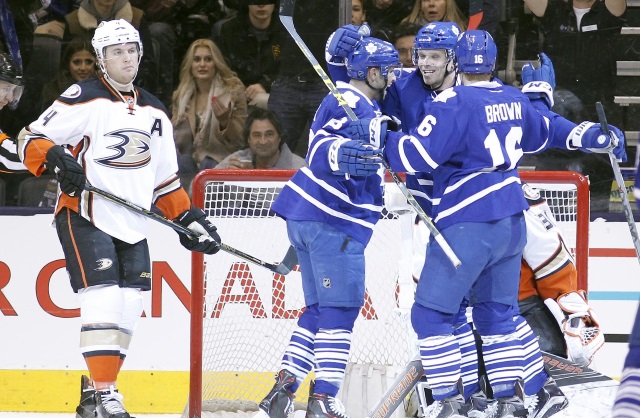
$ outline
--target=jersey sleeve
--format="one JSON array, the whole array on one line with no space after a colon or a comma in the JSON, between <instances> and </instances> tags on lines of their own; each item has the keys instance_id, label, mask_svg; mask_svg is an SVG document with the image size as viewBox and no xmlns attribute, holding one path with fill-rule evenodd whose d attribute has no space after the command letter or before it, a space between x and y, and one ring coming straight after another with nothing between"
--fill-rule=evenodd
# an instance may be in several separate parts
<instances>
[{"instance_id":1,"label":"jersey sleeve","mask_svg":"<svg viewBox=\"0 0 640 418\"><path fill-rule=\"evenodd\" d=\"M334 179L338 178L333 172L329 163L329 151L332 144L339 140L351 140L348 129L350 122L346 112L332 95L328 95L323 101L317 111L311 126L309 148L306 159L308 166L317 177ZM359 119L375 117L374 106L361 95L351 89L342 89L341 93L344 99Z\"/></svg>"},{"instance_id":2,"label":"jersey sleeve","mask_svg":"<svg viewBox=\"0 0 640 418\"><path fill-rule=\"evenodd\" d=\"M411 129L409 135L398 132L388 132L384 152L385 156L392 168L396 171L403 171L412 173L419 172L431 173L444 162L451 160L455 148L448 138L461 138L460 122L464 123L466 119L463 115L458 114L451 110L456 108L460 100L458 96L454 95L452 88L441 92L444 97L429 104L428 110L416 128Z\"/></svg>"},{"instance_id":3,"label":"jersey sleeve","mask_svg":"<svg viewBox=\"0 0 640 418\"><path fill-rule=\"evenodd\" d=\"M95 101L91 103L84 103L80 101L55 101L39 118L21 131L18 137L19 156L29 171L36 175L40 175L44 170L44 165L47 151L54 145L68 146L72 148L77 146L83 139L84 128L92 115L99 114L101 110L94 107Z\"/></svg>"}]
</instances>

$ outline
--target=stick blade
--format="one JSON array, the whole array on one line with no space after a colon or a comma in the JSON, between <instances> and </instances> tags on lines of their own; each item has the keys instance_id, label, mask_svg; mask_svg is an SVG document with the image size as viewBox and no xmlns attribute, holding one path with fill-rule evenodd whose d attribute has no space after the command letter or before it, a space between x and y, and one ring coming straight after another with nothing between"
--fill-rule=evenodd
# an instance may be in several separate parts
<instances>
[{"instance_id":1,"label":"stick blade","mask_svg":"<svg viewBox=\"0 0 640 418\"><path fill-rule=\"evenodd\" d=\"M283 275L287 275L298 263L297 254L294 247L290 246L284 258L275 268L275 272Z\"/></svg>"},{"instance_id":2,"label":"stick blade","mask_svg":"<svg viewBox=\"0 0 640 418\"><path fill-rule=\"evenodd\" d=\"M284 16L292 17L293 15L295 4L295 0L280 0L280 5L279 14L281 17Z\"/></svg>"}]
</instances>

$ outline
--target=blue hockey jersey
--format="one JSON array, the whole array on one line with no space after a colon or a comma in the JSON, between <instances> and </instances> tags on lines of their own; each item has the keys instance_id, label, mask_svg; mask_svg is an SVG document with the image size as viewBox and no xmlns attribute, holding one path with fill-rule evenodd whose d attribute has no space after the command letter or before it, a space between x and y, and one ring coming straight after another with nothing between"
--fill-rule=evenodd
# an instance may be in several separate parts
<instances>
[{"instance_id":1,"label":"blue hockey jersey","mask_svg":"<svg viewBox=\"0 0 640 418\"><path fill-rule=\"evenodd\" d=\"M384 153L393 169L399 171L432 173L434 179L433 202L433 218L441 229L458 222L487 222L504 218L524 210L529 206L523 196L517 171L517 166L524 152L538 152L549 147L570 148L567 136L554 135L549 126L549 118L540 114L518 89L495 82L485 82L467 86L458 86L442 91L432 103L427 103L423 120L409 135L398 132L389 132Z\"/></svg>"},{"instance_id":2,"label":"blue hockey jersey","mask_svg":"<svg viewBox=\"0 0 640 418\"><path fill-rule=\"evenodd\" d=\"M387 89L382 105L383 114L397 117L401 122L401 131L408 132L418 126L424 115L425 106L431 103L436 96L438 92L430 89L424 84L422 75L419 70L409 71L403 70L400 76ZM428 216L432 216L433 179L431 173L406 173L406 186Z\"/></svg>"},{"instance_id":3,"label":"blue hockey jersey","mask_svg":"<svg viewBox=\"0 0 640 418\"><path fill-rule=\"evenodd\" d=\"M381 216L384 173L382 166L376 175L366 176L352 176L336 175L330 168L328 154L331 145L335 140L351 139L348 133L349 118L334 96L329 94L323 101L317 111L310 129L309 147L306 157L308 167L300 168L279 194L272 206L272 210L284 219L316 221L328 223L366 245L370 239L375 225ZM378 103L370 100L354 87L339 80L337 87L345 100L359 118L372 118L381 115Z\"/></svg>"}]
</instances>

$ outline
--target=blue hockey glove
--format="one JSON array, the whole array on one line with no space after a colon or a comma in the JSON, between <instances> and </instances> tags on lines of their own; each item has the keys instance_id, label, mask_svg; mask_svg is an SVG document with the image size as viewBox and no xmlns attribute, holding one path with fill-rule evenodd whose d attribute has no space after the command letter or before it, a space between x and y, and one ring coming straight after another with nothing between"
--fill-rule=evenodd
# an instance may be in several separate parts
<instances>
[{"instance_id":1,"label":"blue hockey glove","mask_svg":"<svg viewBox=\"0 0 640 418\"><path fill-rule=\"evenodd\" d=\"M186 234L178 232L181 244L190 251L202 252L208 254L216 254L220 249L220 245L221 239L217 232L217 228L208 220L204 212L193 205L190 209L184 212L175 219L175 222L193 231L199 238L192 238Z\"/></svg>"},{"instance_id":2,"label":"blue hockey glove","mask_svg":"<svg viewBox=\"0 0 640 418\"><path fill-rule=\"evenodd\" d=\"M379 117L362 119L350 122L349 130L349 134L352 139L361 141L365 143L371 144L376 148L383 149L386 139L388 130L399 131L400 122L397 118L384 115Z\"/></svg>"},{"instance_id":3,"label":"blue hockey glove","mask_svg":"<svg viewBox=\"0 0 640 418\"><path fill-rule=\"evenodd\" d=\"M535 81L543 81L549 83L552 89L556 88L555 74L552 62L546 54L542 53L540 54L541 66L534 69L533 64L529 62L522 67L522 85Z\"/></svg>"},{"instance_id":4,"label":"blue hockey glove","mask_svg":"<svg viewBox=\"0 0 640 418\"><path fill-rule=\"evenodd\" d=\"M354 50L355 46L364 36L359 31L360 27L353 25L346 25L339 28L334 32L332 33L327 41L326 47L326 51L330 56L337 57L345 57Z\"/></svg>"},{"instance_id":5,"label":"blue hockey glove","mask_svg":"<svg viewBox=\"0 0 640 418\"><path fill-rule=\"evenodd\" d=\"M602 130L600 124L585 121L572 130L570 137L570 142L572 146L586 152L601 153L608 153L610 150L619 161L625 162L627 159L625 147L625 140L623 132L618 128L612 125L608 125L610 135L606 135Z\"/></svg>"},{"instance_id":6,"label":"blue hockey glove","mask_svg":"<svg viewBox=\"0 0 640 418\"><path fill-rule=\"evenodd\" d=\"M344 139L334 141L329 150L328 156L331 169L335 175L339 175L366 176L376 174L381 167L382 160L379 155L380 151L372 146L360 141Z\"/></svg>"},{"instance_id":7,"label":"blue hockey glove","mask_svg":"<svg viewBox=\"0 0 640 418\"><path fill-rule=\"evenodd\" d=\"M543 99L546 110L550 110L554 104L553 95L553 90L556 85L555 78L555 74L552 62L546 54L540 53L541 66L534 69L532 62L525 64L522 68L522 82L524 86L522 90L529 98L534 107L538 108L536 105Z\"/></svg>"}]
</instances>

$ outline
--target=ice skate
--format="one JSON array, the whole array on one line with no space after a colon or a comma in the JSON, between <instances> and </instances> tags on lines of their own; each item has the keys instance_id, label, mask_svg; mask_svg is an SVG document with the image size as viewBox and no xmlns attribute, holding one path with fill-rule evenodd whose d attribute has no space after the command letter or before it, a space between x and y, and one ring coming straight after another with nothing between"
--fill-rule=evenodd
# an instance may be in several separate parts
<instances>
[{"instance_id":1,"label":"ice skate","mask_svg":"<svg viewBox=\"0 0 640 418\"><path fill-rule=\"evenodd\" d=\"M130 414L126 411L122 402L123 396L112 386L106 390L100 390L95 392L96 411L95 418L131 418Z\"/></svg>"},{"instance_id":2,"label":"ice skate","mask_svg":"<svg viewBox=\"0 0 640 418\"><path fill-rule=\"evenodd\" d=\"M527 397L527 404L530 418L547 418L552 416L558 412L564 409L568 406L568 400L556 383L553 378L549 377L543 388L534 395L530 397Z\"/></svg>"},{"instance_id":3,"label":"ice skate","mask_svg":"<svg viewBox=\"0 0 640 418\"><path fill-rule=\"evenodd\" d=\"M313 381L310 385L310 393L307 407L306 418L349 418L342 403L335 397L324 394L318 394L314 393L314 385Z\"/></svg>"},{"instance_id":4,"label":"ice skate","mask_svg":"<svg viewBox=\"0 0 640 418\"><path fill-rule=\"evenodd\" d=\"M529 412L524 403L524 398L523 381L517 381L515 385L516 393L514 396L499 398L497 400L497 411L495 417L498 418L505 418L528 417Z\"/></svg>"},{"instance_id":5,"label":"ice skate","mask_svg":"<svg viewBox=\"0 0 640 418\"><path fill-rule=\"evenodd\" d=\"M80 400L79 404L76 409L76 418L95 418L96 403L95 400L95 389L90 385L90 380L87 376L83 375L81 377L81 385Z\"/></svg>"},{"instance_id":6,"label":"ice skate","mask_svg":"<svg viewBox=\"0 0 640 418\"><path fill-rule=\"evenodd\" d=\"M432 404L431 404L425 413L425 418L452 418L467 417L467 408L463 395L458 394L441 400L437 400Z\"/></svg>"},{"instance_id":7,"label":"ice skate","mask_svg":"<svg viewBox=\"0 0 640 418\"><path fill-rule=\"evenodd\" d=\"M479 380L480 390L472 394L469 399L466 400L465 409L468 417L479 418L491 418L495 416L497 412L498 405L496 400L491 398L487 397L488 390L488 385L486 376L482 375Z\"/></svg>"},{"instance_id":8,"label":"ice skate","mask_svg":"<svg viewBox=\"0 0 640 418\"><path fill-rule=\"evenodd\" d=\"M277 373L276 382L268 394L259 404L259 409L271 418L287 418L294 412L294 406L293 402L294 396L290 389L296 380L296 376L284 368Z\"/></svg>"}]
</instances>

